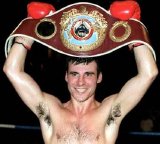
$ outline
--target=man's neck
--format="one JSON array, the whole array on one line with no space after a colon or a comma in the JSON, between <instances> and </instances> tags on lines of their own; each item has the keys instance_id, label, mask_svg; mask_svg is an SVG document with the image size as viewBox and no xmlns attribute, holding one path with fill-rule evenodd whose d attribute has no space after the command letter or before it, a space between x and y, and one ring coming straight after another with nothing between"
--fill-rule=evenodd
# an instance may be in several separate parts
<instances>
[{"instance_id":1,"label":"man's neck","mask_svg":"<svg viewBox=\"0 0 160 144\"><path fill-rule=\"evenodd\" d=\"M72 99L66 103L68 104L66 105L68 109L74 113L76 115L81 116L89 112L91 112L91 111L99 106L99 102L98 102L94 99L89 99L86 101L82 102L78 102Z\"/></svg>"}]
</instances>

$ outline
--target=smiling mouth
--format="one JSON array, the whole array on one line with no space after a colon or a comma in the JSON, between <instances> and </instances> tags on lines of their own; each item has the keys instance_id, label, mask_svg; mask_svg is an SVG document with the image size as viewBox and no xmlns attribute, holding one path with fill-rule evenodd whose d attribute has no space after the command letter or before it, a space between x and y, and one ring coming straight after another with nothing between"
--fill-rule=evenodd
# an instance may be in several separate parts
<instances>
[{"instance_id":1,"label":"smiling mouth","mask_svg":"<svg viewBox=\"0 0 160 144\"><path fill-rule=\"evenodd\" d=\"M84 93L86 90L86 88L76 88L76 91L80 93Z\"/></svg>"}]
</instances>

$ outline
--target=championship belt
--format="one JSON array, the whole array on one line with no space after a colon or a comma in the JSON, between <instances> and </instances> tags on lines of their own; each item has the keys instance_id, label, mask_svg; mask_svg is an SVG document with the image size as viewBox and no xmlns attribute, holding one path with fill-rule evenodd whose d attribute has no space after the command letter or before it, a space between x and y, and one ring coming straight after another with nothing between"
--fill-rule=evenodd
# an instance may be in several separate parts
<instances>
[{"instance_id":1,"label":"championship belt","mask_svg":"<svg viewBox=\"0 0 160 144\"><path fill-rule=\"evenodd\" d=\"M7 56L15 37L20 36L28 37L41 44L53 50L65 55L77 57L94 57L103 55L108 54L129 44L134 43L141 43L147 45L151 50L155 58L155 53L152 47L148 36L148 32L144 24L138 20L132 19L126 20L124 21L114 17L106 10L98 5L86 2L80 2L73 4L69 5L53 13L48 15L44 18L38 19L27 18L23 19L7 39L5 45L5 55Z\"/></svg>"}]
</instances>

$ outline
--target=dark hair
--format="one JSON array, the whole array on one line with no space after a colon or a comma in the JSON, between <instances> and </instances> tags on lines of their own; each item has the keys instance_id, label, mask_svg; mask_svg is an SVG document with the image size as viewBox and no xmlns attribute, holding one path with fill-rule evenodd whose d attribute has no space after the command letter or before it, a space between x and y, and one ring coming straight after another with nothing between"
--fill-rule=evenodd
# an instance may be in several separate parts
<instances>
[{"instance_id":1,"label":"dark hair","mask_svg":"<svg viewBox=\"0 0 160 144\"><path fill-rule=\"evenodd\" d=\"M74 57L68 56L66 59L66 69L68 72L68 65L71 61L72 65L74 62L75 65L83 63L86 64L91 63L91 62L95 61L97 65L97 72L98 76L101 71L100 64L98 57Z\"/></svg>"}]
</instances>

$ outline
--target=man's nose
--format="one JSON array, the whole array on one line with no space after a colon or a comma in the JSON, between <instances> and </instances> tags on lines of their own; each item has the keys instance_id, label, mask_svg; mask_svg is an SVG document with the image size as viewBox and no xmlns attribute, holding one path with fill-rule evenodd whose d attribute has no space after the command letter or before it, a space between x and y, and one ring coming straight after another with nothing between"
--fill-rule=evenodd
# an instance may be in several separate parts
<instances>
[{"instance_id":1,"label":"man's nose","mask_svg":"<svg viewBox=\"0 0 160 144\"><path fill-rule=\"evenodd\" d=\"M85 79L84 76L80 76L78 79L78 85L83 85L85 83Z\"/></svg>"}]
</instances>

